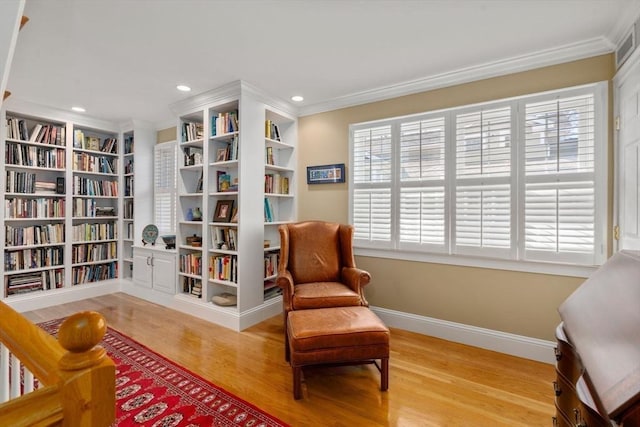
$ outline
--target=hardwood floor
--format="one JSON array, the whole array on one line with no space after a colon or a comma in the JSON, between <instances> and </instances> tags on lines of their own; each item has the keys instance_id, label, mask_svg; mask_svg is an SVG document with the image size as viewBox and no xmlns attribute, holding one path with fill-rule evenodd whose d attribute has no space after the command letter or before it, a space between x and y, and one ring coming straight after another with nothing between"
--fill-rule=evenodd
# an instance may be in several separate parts
<instances>
[{"instance_id":1,"label":"hardwood floor","mask_svg":"<svg viewBox=\"0 0 640 427\"><path fill-rule=\"evenodd\" d=\"M553 366L391 328L389 392L380 392L379 374L373 365L306 369L303 387L303 399L295 401L292 396L292 371L284 359L282 316L277 316L239 333L122 293L104 296L29 312L24 315L36 323L66 316L81 310L94 310L103 314L109 325L183 366L294 426L510 426L552 426L551 418L554 412L552 382L555 378Z\"/></svg>"}]
</instances>

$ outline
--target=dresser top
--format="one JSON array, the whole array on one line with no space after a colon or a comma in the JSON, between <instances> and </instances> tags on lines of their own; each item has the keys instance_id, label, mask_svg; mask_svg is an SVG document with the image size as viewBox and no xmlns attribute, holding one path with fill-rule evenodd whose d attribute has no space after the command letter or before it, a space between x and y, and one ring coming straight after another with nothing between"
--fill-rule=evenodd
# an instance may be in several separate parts
<instances>
[{"instance_id":1,"label":"dresser top","mask_svg":"<svg viewBox=\"0 0 640 427\"><path fill-rule=\"evenodd\" d=\"M564 324L563 328L571 343L575 348L587 373L587 377L606 412L615 420L629 408L640 404L640 252L622 251L614 255L559 306L559 312Z\"/></svg>"}]
</instances>

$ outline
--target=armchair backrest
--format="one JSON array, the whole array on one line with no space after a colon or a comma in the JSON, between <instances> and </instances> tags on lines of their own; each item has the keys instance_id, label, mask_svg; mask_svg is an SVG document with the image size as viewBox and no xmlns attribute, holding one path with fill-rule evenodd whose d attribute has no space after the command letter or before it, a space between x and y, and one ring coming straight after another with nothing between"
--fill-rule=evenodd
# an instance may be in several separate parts
<instances>
[{"instance_id":1,"label":"armchair backrest","mask_svg":"<svg viewBox=\"0 0 640 427\"><path fill-rule=\"evenodd\" d=\"M354 267L355 263L352 249L353 227L349 225L319 221L307 221L296 223L286 224L279 227L281 248L279 270L287 270L291 273L294 283L302 283L328 281L340 281L342 267Z\"/></svg>"}]
</instances>

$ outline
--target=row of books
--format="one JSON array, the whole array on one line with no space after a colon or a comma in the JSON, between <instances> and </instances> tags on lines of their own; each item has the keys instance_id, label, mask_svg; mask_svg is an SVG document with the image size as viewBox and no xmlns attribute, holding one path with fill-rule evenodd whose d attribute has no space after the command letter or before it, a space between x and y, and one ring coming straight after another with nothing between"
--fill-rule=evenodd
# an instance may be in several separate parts
<instances>
[{"instance_id":1,"label":"row of books","mask_svg":"<svg viewBox=\"0 0 640 427\"><path fill-rule=\"evenodd\" d=\"M100 137L85 135L83 131L77 128L74 132L74 139L73 144L74 148L96 151L112 154L117 154L117 139L109 137L102 139Z\"/></svg>"},{"instance_id":2,"label":"row of books","mask_svg":"<svg viewBox=\"0 0 640 427\"><path fill-rule=\"evenodd\" d=\"M77 171L97 173L116 174L117 172L117 159L112 157L98 156L86 153L74 153L73 158L73 170Z\"/></svg>"},{"instance_id":3,"label":"row of books","mask_svg":"<svg viewBox=\"0 0 640 427\"><path fill-rule=\"evenodd\" d=\"M114 207L109 206L103 207L97 205L96 199L85 199L77 198L73 200L73 217L114 217L118 215Z\"/></svg>"},{"instance_id":4,"label":"row of books","mask_svg":"<svg viewBox=\"0 0 640 427\"><path fill-rule=\"evenodd\" d=\"M281 138L279 129L277 124L270 120L265 120L265 137L268 139L276 140L277 141L281 141Z\"/></svg>"},{"instance_id":5,"label":"row of books","mask_svg":"<svg viewBox=\"0 0 640 427\"><path fill-rule=\"evenodd\" d=\"M86 223L74 225L72 229L72 241L75 243L86 241L107 240L117 239L117 225L111 221L106 223Z\"/></svg>"},{"instance_id":6,"label":"row of books","mask_svg":"<svg viewBox=\"0 0 640 427\"><path fill-rule=\"evenodd\" d=\"M98 243L74 244L72 251L72 261L74 264L79 263L102 261L108 261L117 258L117 242L106 242L104 243Z\"/></svg>"},{"instance_id":7,"label":"row of books","mask_svg":"<svg viewBox=\"0 0 640 427\"><path fill-rule=\"evenodd\" d=\"M210 262L209 271L209 278L215 280L219 280L237 283L237 255L225 255L223 256L211 256L209 262Z\"/></svg>"},{"instance_id":8,"label":"row of books","mask_svg":"<svg viewBox=\"0 0 640 427\"><path fill-rule=\"evenodd\" d=\"M132 197L134 194L134 180L133 176L126 176L124 182L124 196L127 197Z\"/></svg>"},{"instance_id":9,"label":"row of books","mask_svg":"<svg viewBox=\"0 0 640 427\"><path fill-rule=\"evenodd\" d=\"M118 182L114 181L86 178L78 176L74 176L74 195L101 196L118 197Z\"/></svg>"},{"instance_id":10,"label":"row of books","mask_svg":"<svg viewBox=\"0 0 640 427\"><path fill-rule=\"evenodd\" d=\"M10 143L5 144L5 161L7 164L14 165L55 169L65 169L65 159L66 153L64 149L46 148L36 146Z\"/></svg>"},{"instance_id":11,"label":"row of books","mask_svg":"<svg viewBox=\"0 0 640 427\"><path fill-rule=\"evenodd\" d=\"M265 222L273 222L275 216L272 203L270 199L268 197L264 197L264 218Z\"/></svg>"},{"instance_id":12,"label":"row of books","mask_svg":"<svg viewBox=\"0 0 640 427\"><path fill-rule=\"evenodd\" d=\"M123 215L124 219L133 219L134 209L134 203L132 199L126 199L123 204L123 208L124 210Z\"/></svg>"},{"instance_id":13,"label":"row of books","mask_svg":"<svg viewBox=\"0 0 640 427\"><path fill-rule=\"evenodd\" d=\"M134 162L133 158L129 158L124 166L124 173L126 174L130 174L134 173Z\"/></svg>"},{"instance_id":14,"label":"row of books","mask_svg":"<svg viewBox=\"0 0 640 427\"><path fill-rule=\"evenodd\" d=\"M6 276L5 279L5 287L7 296L43 290L62 288L64 284L64 269L53 269L51 270Z\"/></svg>"},{"instance_id":15,"label":"row of books","mask_svg":"<svg viewBox=\"0 0 640 427\"><path fill-rule=\"evenodd\" d=\"M202 283L200 279L188 277L182 277L182 284L183 292L194 296L200 298L202 294Z\"/></svg>"},{"instance_id":16,"label":"row of books","mask_svg":"<svg viewBox=\"0 0 640 427\"><path fill-rule=\"evenodd\" d=\"M128 135L124 137L124 154L132 154L134 151L134 139L133 135Z\"/></svg>"},{"instance_id":17,"label":"row of books","mask_svg":"<svg viewBox=\"0 0 640 427\"><path fill-rule=\"evenodd\" d=\"M64 246L57 246L55 247L46 247L32 248L13 251L5 251L4 258L4 267L5 271L14 271L37 268L56 266L62 266L64 262Z\"/></svg>"},{"instance_id":18,"label":"row of books","mask_svg":"<svg viewBox=\"0 0 640 427\"><path fill-rule=\"evenodd\" d=\"M238 147L239 139L237 135L232 138L231 142L227 143L226 147L221 148L217 148L215 161L218 162L238 160Z\"/></svg>"},{"instance_id":19,"label":"row of books","mask_svg":"<svg viewBox=\"0 0 640 427\"><path fill-rule=\"evenodd\" d=\"M63 126L58 126L51 124L37 124L29 131L27 121L23 119L7 117L6 122L6 137L9 139L53 145L66 146L66 128Z\"/></svg>"},{"instance_id":20,"label":"row of books","mask_svg":"<svg viewBox=\"0 0 640 427\"><path fill-rule=\"evenodd\" d=\"M211 116L211 126L212 136L224 135L224 134L236 132L239 130L238 117L237 111L232 111L230 112L220 113L216 116Z\"/></svg>"},{"instance_id":21,"label":"row of books","mask_svg":"<svg viewBox=\"0 0 640 427\"><path fill-rule=\"evenodd\" d=\"M103 280L114 279L118 277L118 263L114 261L108 263L85 266L74 267L72 270L72 282L74 285L97 282Z\"/></svg>"},{"instance_id":22,"label":"row of books","mask_svg":"<svg viewBox=\"0 0 640 427\"><path fill-rule=\"evenodd\" d=\"M264 290L264 298L265 302L267 300L275 297L282 294L282 289L276 286L275 286Z\"/></svg>"},{"instance_id":23,"label":"row of books","mask_svg":"<svg viewBox=\"0 0 640 427\"><path fill-rule=\"evenodd\" d=\"M237 228L233 227L225 227L215 226L211 228L211 233L212 241L216 244L218 249L224 249L233 251L237 250Z\"/></svg>"},{"instance_id":24,"label":"row of books","mask_svg":"<svg viewBox=\"0 0 640 427\"><path fill-rule=\"evenodd\" d=\"M265 185L264 189L265 193L280 194L289 194L289 178L281 175L277 173L269 173L265 175Z\"/></svg>"},{"instance_id":25,"label":"row of books","mask_svg":"<svg viewBox=\"0 0 640 427\"><path fill-rule=\"evenodd\" d=\"M28 172L21 172L10 170L6 172L6 176L5 191L8 193L19 193L30 194L35 193L36 174Z\"/></svg>"},{"instance_id":26,"label":"row of books","mask_svg":"<svg viewBox=\"0 0 640 427\"><path fill-rule=\"evenodd\" d=\"M203 139L204 135L204 129L202 123L190 122L185 122L182 126L182 141L185 142L193 141Z\"/></svg>"},{"instance_id":27,"label":"row of books","mask_svg":"<svg viewBox=\"0 0 640 427\"><path fill-rule=\"evenodd\" d=\"M279 252L268 252L270 253L265 253L264 258L264 277L266 278L271 277L276 275L278 266L279 258Z\"/></svg>"},{"instance_id":28,"label":"row of books","mask_svg":"<svg viewBox=\"0 0 640 427\"><path fill-rule=\"evenodd\" d=\"M198 252L192 252L194 253L180 254L179 259L179 271L186 274L201 275L202 273L202 254Z\"/></svg>"},{"instance_id":29,"label":"row of books","mask_svg":"<svg viewBox=\"0 0 640 427\"><path fill-rule=\"evenodd\" d=\"M64 232L65 228L63 223L58 223L56 224L46 224L23 227L19 227L5 226L5 241L7 246L9 247L58 243L64 243Z\"/></svg>"},{"instance_id":30,"label":"row of books","mask_svg":"<svg viewBox=\"0 0 640 427\"><path fill-rule=\"evenodd\" d=\"M65 200L60 198L35 198L37 199L15 197L17 198L7 198L5 201L5 218L62 218L65 214Z\"/></svg>"}]
</instances>

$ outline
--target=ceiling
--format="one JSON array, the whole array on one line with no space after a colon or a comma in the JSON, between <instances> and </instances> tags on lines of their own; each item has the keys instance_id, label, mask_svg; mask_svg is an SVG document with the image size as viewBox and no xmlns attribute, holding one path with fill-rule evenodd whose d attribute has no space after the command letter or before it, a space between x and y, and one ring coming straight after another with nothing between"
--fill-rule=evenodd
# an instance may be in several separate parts
<instances>
[{"instance_id":1,"label":"ceiling","mask_svg":"<svg viewBox=\"0 0 640 427\"><path fill-rule=\"evenodd\" d=\"M640 13L640 0L213 0L26 0L24 14L31 19L19 35L7 88L15 99L65 109L80 104L90 116L120 122L136 119L167 127L175 122L169 106L191 96L240 79L286 101L293 95L303 95L305 100L297 105L300 115L423 90L431 87L611 52ZM176 84L186 84L193 89L189 95L176 90Z\"/></svg>"}]
</instances>

